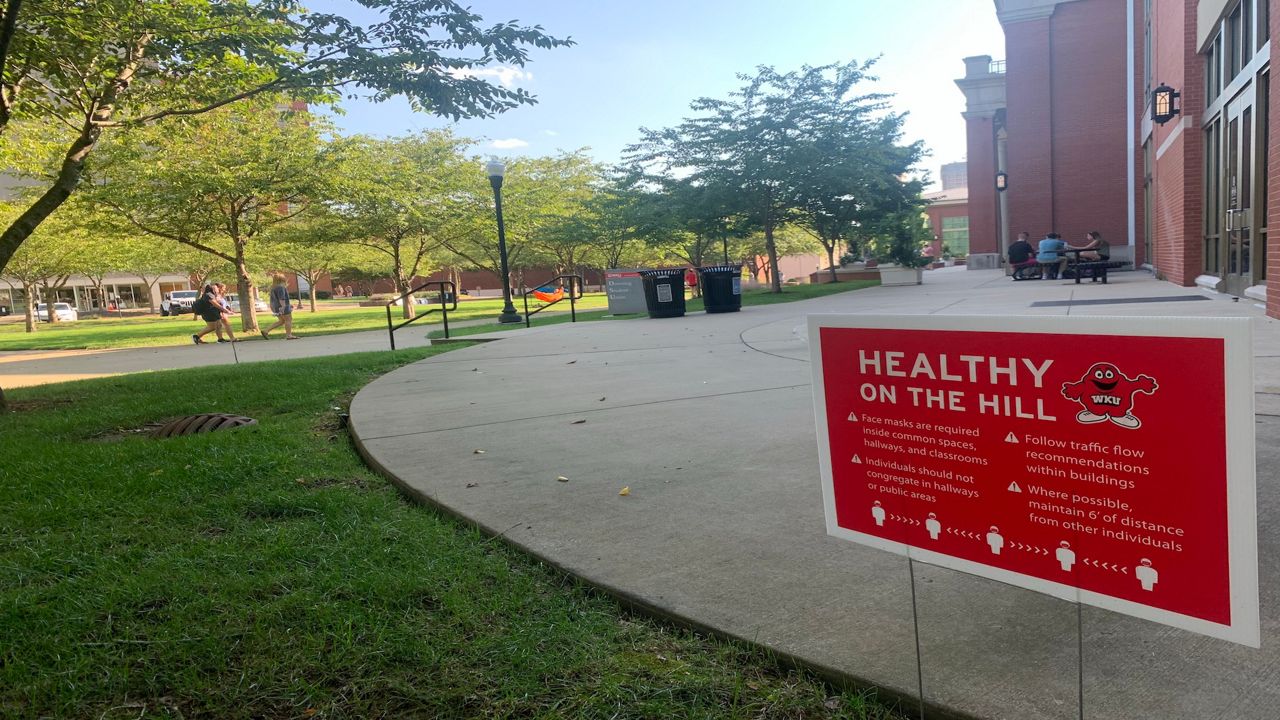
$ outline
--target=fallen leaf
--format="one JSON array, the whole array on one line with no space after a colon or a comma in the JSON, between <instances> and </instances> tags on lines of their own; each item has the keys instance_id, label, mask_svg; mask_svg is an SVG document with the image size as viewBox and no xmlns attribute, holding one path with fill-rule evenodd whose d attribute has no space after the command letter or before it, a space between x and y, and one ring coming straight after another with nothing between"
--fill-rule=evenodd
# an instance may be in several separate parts
<instances>
[{"instance_id":1,"label":"fallen leaf","mask_svg":"<svg viewBox=\"0 0 1280 720\"><path fill-rule=\"evenodd\" d=\"M631 492L629 486L624 486L619 493L620 496L628 496Z\"/></svg>"},{"instance_id":2,"label":"fallen leaf","mask_svg":"<svg viewBox=\"0 0 1280 720\"><path fill-rule=\"evenodd\" d=\"M598 400L601 402L605 401L606 399L606 397L602 397Z\"/></svg>"},{"instance_id":3,"label":"fallen leaf","mask_svg":"<svg viewBox=\"0 0 1280 720\"><path fill-rule=\"evenodd\" d=\"M556 477L556 480L560 482L565 483L569 482L568 478L562 475Z\"/></svg>"},{"instance_id":4,"label":"fallen leaf","mask_svg":"<svg viewBox=\"0 0 1280 720\"><path fill-rule=\"evenodd\" d=\"M486 451L482 449L475 449L474 451L473 449L473 454L485 454Z\"/></svg>"},{"instance_id":5,"label":"fallen leaf","mask_svg":"<svg viewBox=\"0 0 1280 720\"><path fill-rule=\"evenodd\" d=\"M574 360L566 363L566 365L571 365L576 363L578 361Z\"/></svg>"},{"instance_id":6,"label":"fallen leaf","mask_svg":"<svg viewBox=\"0 0 1280 720\"><path fill-rule=\"evenodd\" d=\"M470 483L466 483L466 488L471 488L475 487L479 485L479 483L473 482L468 482Z\"/></svg>"},{"instance_id":7,"label":"fallen leaf","mask_svg":"<svg viewBox=\"0 0 1280 720\"><path fill-rule=\"evenodd\" d=\"M824 707L830 710L834 711L840 709L842 703L838 697L831 697L824 701Z\"/></svg>"},{"instance_id":8,"label":"fallen leaf","mask_svg":"<svg viewBox=\"0 0 1280 720\"><path fill-rule=\"evenodd\" d=\"M584 419L580 419L578 420L572 421L571 425L572 424L583 424L587 421Z\"/></svg>"}]
</instances>

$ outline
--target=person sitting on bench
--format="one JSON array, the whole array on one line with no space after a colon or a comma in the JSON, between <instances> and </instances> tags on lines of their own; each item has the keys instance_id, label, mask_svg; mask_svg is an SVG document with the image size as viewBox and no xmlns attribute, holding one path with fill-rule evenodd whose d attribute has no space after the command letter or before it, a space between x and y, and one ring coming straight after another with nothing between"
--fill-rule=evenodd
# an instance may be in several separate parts
<instances>
[{"instance_id":1,"label":"person sitting on bench","mask_svg":"<svg viewBox=\"0 0 1280 720\"><path fill-rule=\"evenodd\" d=\"M1046 270L1046 276L1050 279L1056 279L1063 268L1065 268L1066 258L1062 257L1062 252L1067 246L1058 233L1051 232L1039 242L1038 247L1037 261L1041 264L1051 264Z\"/></svg>"},{"instance_id":2,"label":"person sitting on bench","mask_svg":"<svg viewBox=\"0 0 1280 720\"><path fill-rule=\"evenodd\" d=\"M1080 261L1088 262L1105 261L1109 261L1109 243L1103 239L1100 232L1096 231L1087 232L1085 240L1087 244L1081 247L1069 246L1073 249L1083 250L1079 255Z\"/></svg>"},{"instance_id":3,"label":"person sitting on bench","mask_svg":"<svg viewBox=\"0 0 1280 720\"><path fill-rule=\"evenodd\" d=\"M1038 270L1038 262L1034 257L1034 250L1028 241L1029 235L1026 231L1018 233L1018 239L1008 247L1008 260L1013 270L1012 276L1015 280L1039 277L1038 271L1034 274L1031 270Z\"/></svg>"}]
</instances>

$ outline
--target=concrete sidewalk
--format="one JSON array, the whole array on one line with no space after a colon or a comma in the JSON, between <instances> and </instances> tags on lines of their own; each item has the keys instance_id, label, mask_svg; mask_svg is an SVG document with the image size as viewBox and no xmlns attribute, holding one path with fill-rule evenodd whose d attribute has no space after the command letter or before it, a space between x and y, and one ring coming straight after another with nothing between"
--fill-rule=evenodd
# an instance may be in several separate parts
<instances>
[{"instance_id":1,"label":"concrete sidewalk","mask_svg":"<svg viewBox=\"0 0 1280 720\"><path fill-rule=\"evenodd\" d=\"M389 374L361 390L352 403L352 426L366 457L414 493L473 521L547 561L654 612L763 645L811 665L913 698L922 682L927 703L953 712L986 718L1078 718L1077 619L1084 623L1085 715L1091 719L1168 718L1273 720L1280 705L1280 608L1277 604L1277 473L1280 457L1280 323L1265 318L1256 306L1173 286L1137 273L1115 274L1110 285L1011 281L994 271L931 271L922 287L878 288L791 304L749 307L736 314L545 327L423 361ZM978 314L1248 316L1256 319L1263 647L1257 651L1088 607L1081 608L1032 592L922 564L825 536L804 317L813 312ZM1160 298L1142 303L1030 306L1041 301L1126 300ZM910 573L914 573L923 673L918 675Z\"/></svg>"},{"instance_id":2,"label":"concrete sidewalk","mask_svg":"<svg viewBox=\"0 0 1280 720\"><path fill-rule=\"evenodd\" d=\"M299 340L286 342L280 329L269 342L257 338L235 344L234 352L230 343L219 344L210 339L205 345L197 346L193 344L111 350L29 351L0 351L0 388L13 388L155 370L179 369L230 364L255 362L279 359L293 359L389 349L388 332L381 330L322 335L306 335L304 330ZM431 344L426 338L428 332L441 328L441 324L424 321L396 332L397 348L421 347ZM489 319L450 322L450 329L495 322Z\"/></svg>"}]
</instances>

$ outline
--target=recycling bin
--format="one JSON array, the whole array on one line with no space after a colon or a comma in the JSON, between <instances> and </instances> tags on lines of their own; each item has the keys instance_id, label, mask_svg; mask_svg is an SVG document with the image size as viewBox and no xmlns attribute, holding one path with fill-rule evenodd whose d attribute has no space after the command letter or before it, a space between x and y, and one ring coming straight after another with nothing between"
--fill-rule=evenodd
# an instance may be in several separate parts
<instances>
[{"instance_id":1,"label":"recycling bin","mask_svg":"<svg viewBox=\"0 0 1280 720\"><path fill-rule=\"evenodd\" d=\"M706 313L738 312L741 308L741 264L726 264L702 267L697 269L702 279L704 305Z\"/></svg>"},{"instance_id":2,"label":"recycling bin","mask_svg":"<svg viewBox=\"0 0 1280 720\"><path fill-rule=\"evenodd\" d=\"M643 282L647 311L651 318L679 317L685 315L685 286L682 268L671 269L641 270L640 274Z\"/></svg>"}]
</instances>

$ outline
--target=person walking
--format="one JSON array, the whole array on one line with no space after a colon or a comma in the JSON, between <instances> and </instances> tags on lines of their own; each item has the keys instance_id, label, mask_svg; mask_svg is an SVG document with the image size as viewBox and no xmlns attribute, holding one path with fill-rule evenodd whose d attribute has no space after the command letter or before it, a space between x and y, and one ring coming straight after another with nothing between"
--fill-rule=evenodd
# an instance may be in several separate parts
<instances>
[{"instance_id":1,"label":"person walking","mask_svg":"<svg viewBox=\"0 0 1280 720\"><path fill-rule=\"evenodd\" d=\"M206 325L202 331L192 335L193 344L205 344L202 338L210 332L215 332L219 342L223 342L222 333L222 325L224 309L219 299L215 285L211 284L205 286L201 295L192 305L193 313L205 321Z\"/></svg>"},{"instance_id":2,"label":"person walking","mask_svg":"<svg viewBox=\"0 0 1280 720\"><path fill-rule=\"evenodd\" d=\"M221 329L229 336L229 340L222 337L222 332L218 332L218 342L240 342L235 336L231 326L230 317L234 314L232 310L232 306L229 299L226 295L227 288L225 284L221 283L215 283L214 287L217 293L218 302L221 309Z\"/></svg>"},{"instance_id":3,"label":"person walking","mask_svg":"<svg viewBox=\"0 0 1280 720\"><path fill-rule=\"evenodd\" d=\"M287 288L285 275L281 273L274 273L273 282L269 295L270 310L277 316L277 321L270 327L260 332L264 339L269 339L269 333L281 326L285 327L286 334L285 339L299 339L293 334L292 325L292 304Z\"/></svg>"}]
</instances>

